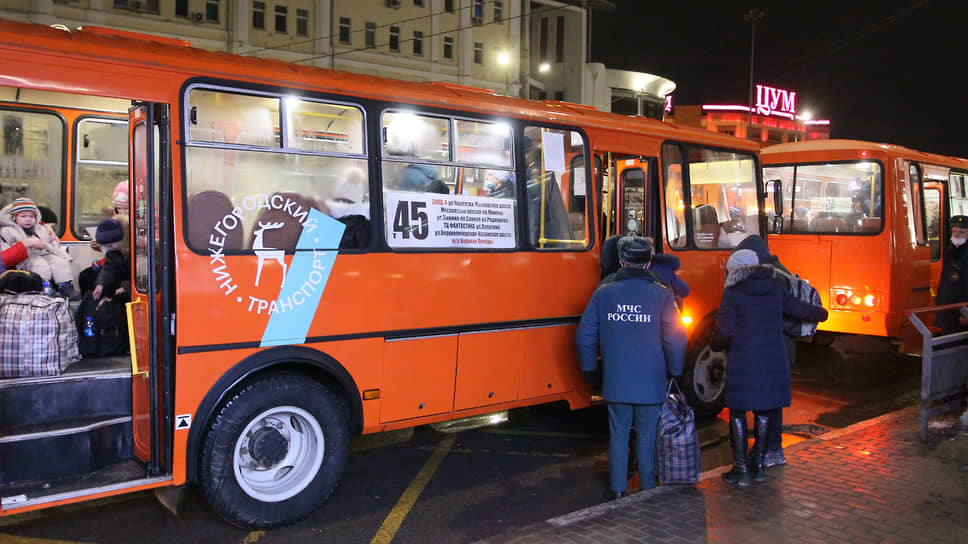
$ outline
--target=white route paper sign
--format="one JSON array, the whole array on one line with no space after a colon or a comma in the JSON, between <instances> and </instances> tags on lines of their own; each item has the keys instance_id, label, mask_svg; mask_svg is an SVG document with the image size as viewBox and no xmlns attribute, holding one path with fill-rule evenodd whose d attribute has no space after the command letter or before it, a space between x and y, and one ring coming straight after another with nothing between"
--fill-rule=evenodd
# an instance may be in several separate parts
<instances>
[{"instance_id":1,"label":"white route paper sign","mask_svg":"<svg viewBox=\"0 0 968 544\"><path fill-rule=\"evenodd\" d=\"M397 248L461 248L502 249L515 247L515 199L510 199L386 190L383 195L386 214L386 235L389 246Z\"/></svg>"}]
</instances>

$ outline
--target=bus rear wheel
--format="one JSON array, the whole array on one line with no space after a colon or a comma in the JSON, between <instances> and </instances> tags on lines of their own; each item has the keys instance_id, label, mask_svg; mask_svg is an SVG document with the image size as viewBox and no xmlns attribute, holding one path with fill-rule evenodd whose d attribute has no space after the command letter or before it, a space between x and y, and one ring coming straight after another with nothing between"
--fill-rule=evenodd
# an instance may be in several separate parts
<instances>
[{"instance_id":1,"label":"bus rear wheel","mask_svg":"<svg viewBox=\"0 0 968 544\"><path fill-rule=\"evenodd\" d=\"M680 380L680 388L685 394L697 418L712 417L719 413L725 406L725 382L727 357L724 351L715 351L711 348L713 320L706 320L690 341L687 350L684 372Z\"/></svg>"},{"instance_id":2,"label":"bus rear wheel","mask_svg":"<svg viewBox=\"0 0 968 544\"><path fill-rule=\"evenodd\" d=\"M200 456L200 485L203 496L220 517L232 524L247 529L275 527L292 523L304 518L325 501L336 486L344 468L348 451L349 434L345 407L336 394L318 382L302 376L283 374L260 378L233 394L214 417L207 431Z\"/></svg>"}]
</instances>

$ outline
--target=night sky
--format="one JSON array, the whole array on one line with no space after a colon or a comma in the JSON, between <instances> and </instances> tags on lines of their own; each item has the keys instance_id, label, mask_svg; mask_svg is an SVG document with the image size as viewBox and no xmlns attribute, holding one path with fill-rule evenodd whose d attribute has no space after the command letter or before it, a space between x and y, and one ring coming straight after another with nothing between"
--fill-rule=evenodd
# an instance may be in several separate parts
<instances>
[{"instance_id":1,"label":"night sky","mask_svg":"<svg viewBox=\"0 0 968 544\"><path fill-rule=\"evenodd\" d=\"M617 7L611 12L593 11L592 61L605 63L608 68L647 72L672 79L679 86L673 95L674 104L747 104L749 88L750 24L743 20L748 8L759 7L766 14L756 25L754 82L797 92L797 113L809 110L815 119L831 120L831 138L845 138L897 144L928 152L968 158L968 130L963 119L968 95L968 6L958 0L801 2L781 1L755 3L627 0L612 0Z\"/></svg>"}]
</instances>

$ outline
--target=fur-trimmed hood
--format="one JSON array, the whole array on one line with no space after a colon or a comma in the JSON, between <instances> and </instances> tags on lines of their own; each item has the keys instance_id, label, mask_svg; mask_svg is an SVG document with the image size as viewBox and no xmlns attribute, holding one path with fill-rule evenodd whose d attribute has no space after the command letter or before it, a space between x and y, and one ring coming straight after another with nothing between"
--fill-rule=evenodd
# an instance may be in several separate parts
<instances>
[{"instance_id":1,"label":"fur-trimmed hood","mask_svg":"<svg viewBox=\"0 0 968 544\"><path fill-rule=\"evenodd\" d=\"M764 264L749 266L741 266L734 269L728 273L725 283L726 288L734 287L744 283L743 290L752 294L763 293L768 292L773 286L773 279L777 272L772 265Z\"/></svg>"}]
</instances>

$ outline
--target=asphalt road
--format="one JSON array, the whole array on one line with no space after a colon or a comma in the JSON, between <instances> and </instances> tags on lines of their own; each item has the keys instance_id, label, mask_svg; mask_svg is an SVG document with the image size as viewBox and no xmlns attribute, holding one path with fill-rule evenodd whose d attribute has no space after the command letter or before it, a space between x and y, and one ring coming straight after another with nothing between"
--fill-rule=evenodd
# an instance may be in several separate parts
<instances>
[{"instance_id":1,"label":"asphalt road","mask_svg":"<svg viewBox=\"0 0 968 544\"><path fill-rule=\"evenodd\" d=\"M293 526L265 532L247 532L230 527L215 517L195 492L188 490L180 518L167 513L148 492L0 519L0 544L131 543L223 543L258 544L318 542L327 543L469 543L605 501L607 482L607 417L603 406L572 412L560 404L511 411L505 423L466 430L420 427L412 430L356 439L341 483L328 502L308 519ZM887 342L866 338L839 338L828 348L815 343L798 345L798 361L792 371L794 389L793 406L785 411L784 439L788 444L917 402L921 360L896 354ZM699 424L704 470L730 463L723 415Z\"/></svg>"}]
</instances>

